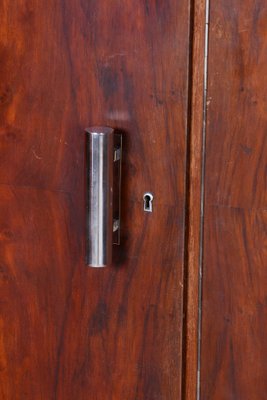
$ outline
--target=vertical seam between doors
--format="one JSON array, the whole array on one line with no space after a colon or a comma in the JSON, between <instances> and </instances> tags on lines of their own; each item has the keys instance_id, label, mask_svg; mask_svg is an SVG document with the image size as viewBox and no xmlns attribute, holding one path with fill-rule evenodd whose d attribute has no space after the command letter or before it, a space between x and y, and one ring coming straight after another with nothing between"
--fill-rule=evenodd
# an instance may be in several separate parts
<instances>
[{"instance_id":1,"label":"vertical seam between doors","mask_svg":"<svg viewBox=\"0 0 267 400\"><path fill-rule=\"evenodd\" d=\"M185 399L189 396L187 395L188 377L187 370L188 344L188 339L190 335L189 321L192 317L188 310L189 296L190 287L191 283L189 266L190 262L189 258L190 228L190 204L191 192L190 188L191 184L191 150L193 110L193 95L194 75L193 71L194 65L194 36L195 14L195 0L188 0L188 7L189 10L188 15L189 20L188 27L188 46L187 69L187 100L186 129L185 136L186 134L185 172L184 223L184 246L183 279L183 299L182 310L183 314L182 337L182 360L181 383L181 399Z\"/></svg>"},{"instance_id":2,"label":"vertical seam between doors","mask_svg":"<svg viewBox=\"0 0 267 400\"><path fill-rule=\"evenodd\" d=\"M202 311L203 277L203 259L204 237L204 230L205 186L205 168L206 146L206 139L207 117L207 105L208 83L208 66L209 44L209 32L210 4L210 0L205 0L205 33L204 56L204 75L203 80L204 84L203 97L203 115L202 138L202 153L201 160L202 158L201 173L201 195L200 208L200 235L199 258L199 277L198 300L198 322L197 367L197 400L200 400L201 396L201 351L202 329Z\"/></svg>"}]
</instances>

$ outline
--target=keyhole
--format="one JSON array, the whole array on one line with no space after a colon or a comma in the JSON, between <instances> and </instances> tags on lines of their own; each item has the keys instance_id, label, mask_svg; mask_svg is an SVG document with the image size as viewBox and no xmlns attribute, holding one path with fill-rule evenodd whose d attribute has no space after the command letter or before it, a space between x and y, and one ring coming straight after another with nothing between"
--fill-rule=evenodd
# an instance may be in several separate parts
<instances>
[{"instance_id":1,"label":"keyhole","mask_svg":"<svg viewBox=\"0 0 267 400\"><path fill-rule=\"evenodd\" d=\"M143 197L144 203L144 211L147 212L151 212L153 211L152 208L153 195L150 193L145 193Z\"/></svg>"}]
</instances>

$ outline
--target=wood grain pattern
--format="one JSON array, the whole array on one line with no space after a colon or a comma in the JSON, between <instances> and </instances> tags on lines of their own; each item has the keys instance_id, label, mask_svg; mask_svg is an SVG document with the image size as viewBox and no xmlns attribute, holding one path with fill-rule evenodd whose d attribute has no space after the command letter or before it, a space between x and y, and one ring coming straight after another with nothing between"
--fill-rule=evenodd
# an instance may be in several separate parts
<instances>
[{"instance_id":1,"label":"wood grain pattern","mask_svg":"<svg viewBox=\"0 0 267 400\"><path fill-rule=\"evenodd\" d=\"M73 230L75 226L75 220L71 200L68 194L32 188L20 188L7 185L0 185L0 282L1 288L0 317L0 358L1 380L0 391L1 399L54 399L54 390L59 349L64 331L64 320L71 289L71 279L75 264L79 258L77 235Z\"/></svg>"},{"instance_id":2,"label":"wood grain pattern","mask_svg":"<svg viewBox=\"0 0 267 400\"><path fill-rule=\"evenodd\" d=\"M199 286L200 254L201 208L202 161L203 114L204 95L204 56L205 34L205 0L195 0L192 12L192 35L191 39L192 53L192 69L190 78L192 83L191 94L192 92L190 119L191 126L190 133L189 154L187 166L188 170L188 198L187 202L188 212L188 216L186 225L187 239L186 247L188 266L186 271L187 283L185 298L186 319L185 326L185 337L184 348L185 356L184 381L184 398L188 400L192 400L196 399L197 387L198 349L198 332Z\"/></svg>"},{"instance_id":3,"label":"wood grain pattern","mask_svg":"<svg viewBox=\"0 0 267 400\"><path fill-rule=\"evenodd\" d=\"M228 400L232 399L253 400L266 398L267 388L266 373L267 343L265 331L267 322L266 291L267 280L266 267L267 254L266 249L267 216L266 179L266 137L267 126L266 109L267 101L266 97L267 29L266 22L267 10L266 3L260 0L252 1L225 1L211 2L210 24L208 112L206 155L204 265L202 353L201 360L201 399L210 400Z\"/></svg>"},{"instance_id":4,"label":"wood grain pattern","mask_svg":"<svg viewBox=\"0 0 267 400\"><path fill-rule=\"evenodd\" d=\"M1 277L0 395L3 400L69 399L118 400L126 399L151 400L176 400L181 398L185 181L186 143L188 98L189 1L97 1L73 0L67 1L5 0L0 3L0 103ZM123 177L123 207L122 246L115 251L114 267L100 270L86 268L84 261L85 204L84 181L84 130L88 125L109 125L121 130L124 136ZM143 212L142 195L147 191L154 193L154 212L150 215Z\"/></svg>"}]
</instances>

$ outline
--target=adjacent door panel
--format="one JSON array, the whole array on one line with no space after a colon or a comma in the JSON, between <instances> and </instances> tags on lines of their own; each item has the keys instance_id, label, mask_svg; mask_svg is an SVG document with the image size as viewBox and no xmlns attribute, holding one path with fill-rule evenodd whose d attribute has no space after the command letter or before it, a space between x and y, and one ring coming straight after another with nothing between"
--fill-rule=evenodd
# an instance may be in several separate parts
<instances>
[{"instance_id":1,"label":"adjacent door panel","mask_svg":"<svg viewBox=\"0 0 267 400\"><path fill-rule=\"evenodd\" d=\"M201 400L251 400L265 399L267 391L267 338L266 334L267 314L266 300L267 274L266 264L267 256L266 246L267 218L266 177L266 137L267 128L266 105L267 27L266 23L267 7L264 1L222 0L218 2L211 1L210 20L209 69L206 153L204 235L202 337L201 366Z\"/></svg>"},{"instance_id":2,"label":"adjacent door panel","mask_svg":"<svg viewBox=\"0 0 267 400\"><path fill-rule=\"evenodd\" d=\"M90 399L101 400L112 399L177 400L181 397L184 228L189 39L189 4L188 0L146 1L96 1L78 0L62 1L1 1L0 52L0 144L1 148L0 171L0 282L1 286L0 341L0 397L6 400ZM95 125L108 125L123 133L122 244L115 250L113 267L100 269L88 268L85 263L85 128ZM143 194L148 191L154 194L153 213L143 212Z\"/></svg>"}]
</instances>

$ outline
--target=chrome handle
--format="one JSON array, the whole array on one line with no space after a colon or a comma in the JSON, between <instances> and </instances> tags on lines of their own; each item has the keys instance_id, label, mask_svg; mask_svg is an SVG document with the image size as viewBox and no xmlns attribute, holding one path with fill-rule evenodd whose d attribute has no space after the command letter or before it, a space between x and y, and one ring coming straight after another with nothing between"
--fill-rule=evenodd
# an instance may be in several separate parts
<instances>
[{"instance_id":1,"label":"chrome handle","mask_svg":"<svg viewBox=\"0 0 267 400\"><path fill-rule=\"evenodd\" d=\"M120 221L120 191L121 169L121 134L115 134L113 129L109 127L91 127L86 129L87 190L87 265L94 267L104 267L112 263L112 246L113 242L119 245Z\"/></svg>"}]
</instances>

